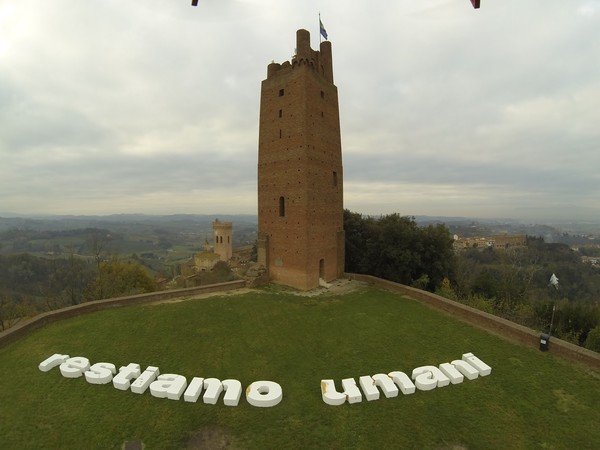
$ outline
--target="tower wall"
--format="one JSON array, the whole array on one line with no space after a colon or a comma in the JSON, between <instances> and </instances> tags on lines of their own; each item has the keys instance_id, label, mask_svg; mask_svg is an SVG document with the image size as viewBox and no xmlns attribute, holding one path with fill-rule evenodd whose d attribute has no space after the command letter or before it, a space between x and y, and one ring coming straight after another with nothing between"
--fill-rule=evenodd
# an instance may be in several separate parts
<instances>
[{"instance_id":1,"label":"tower wall","mask_svg":"<svg viewBox=\"0 0 600 450\"><path fill-rule=\"evenodd\" d=\"M217 218L213 223L214 247L214 253L219 255L221 261L229 261L232 256L232 222L220 222Z\"/></svg>"},{"instance_id":2,"label":"tower wall","mask_svg":"<svg viewBox=\"0 0 600 450\"><path fill-rule=\"evenodd\" d=\"M330 281L342 275L344 267L343 210L343 176L337 88L333 83L331 44L323 41L320 52L310 49L310 36L307 30L297 30L297 52L292 61L281 64L271 63L267 69L267 78L262 82L259 133L258 184L258 204L259 234L264 236L266 264L272 281L302 289L310 289L319 286L319 278Z\"/></svg>"}]
</instances>

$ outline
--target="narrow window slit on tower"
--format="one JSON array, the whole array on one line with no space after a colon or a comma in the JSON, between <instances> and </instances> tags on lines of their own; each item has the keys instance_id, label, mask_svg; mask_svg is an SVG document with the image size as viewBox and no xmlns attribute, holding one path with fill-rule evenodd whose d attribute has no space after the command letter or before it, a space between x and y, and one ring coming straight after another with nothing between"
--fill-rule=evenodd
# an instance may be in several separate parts
<instances>
[{"instance_id":1,"label":"narrow window slit on tower","mask_svg":"<svg viewBox=\"0 0 600 450\"><path fill-rule=\"evenodd\" d=\"M324 91L321 91L321 98L324 99L325 95Z\"/></svg>"},{"instance_id":2,"label":"narrow window slit on tower","mask_svg":"<svg viewBox=\"0 0 600 450\"><path fill-rule=\"evenodd\" d=\"M283 117L282 116L282 111L280 108L279 113L279 118Z\"/></svg>"},{"instance_id":3,"label":"narrow window slit on tower","mask_svg":"<svg viewBox=\"0 0 600 450\"><path fill-rule=\"evenodd\" d=\"M284 96L284 89L280 89L279 92L279 96L281 96L279 97Z\"/></svg>"},{"instance_id":4,"label":"narrow window slit on tower","mask_svg":"<svg viewBox=\"0 0 600 450\"><path fill-rule=\"evenodd\" d=\"M335 171L333 171L333 186L337 186L337 172Z\"/></svg>"},{"instance_id":5,"label":"narrow window slit on tower","mask_svg":"<svg viewBox=\"0 0 600 450\"><path fill-rule=\"evenodd\" d=\"M285 217L285 199L282 195L279 199L279 216L281 217Z\"/></svg>"}]
</instances>

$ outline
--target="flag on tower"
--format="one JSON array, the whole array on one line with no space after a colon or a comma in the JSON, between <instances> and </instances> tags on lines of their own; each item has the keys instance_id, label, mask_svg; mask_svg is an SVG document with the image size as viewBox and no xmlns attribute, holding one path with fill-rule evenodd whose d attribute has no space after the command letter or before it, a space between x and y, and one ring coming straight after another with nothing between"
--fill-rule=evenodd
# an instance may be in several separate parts
<instances>
[{"instance_id":1,"label":"flag on tower","mask_svg":"<svg viewBox=\"0 0 600 450\"><path fill-rule=\"evenodd\" d=\"M320 33L326 40L328 39L328 35L325 29L323 24L322 23L320 18L319 17Z\"/></svg>"}]
</instances>

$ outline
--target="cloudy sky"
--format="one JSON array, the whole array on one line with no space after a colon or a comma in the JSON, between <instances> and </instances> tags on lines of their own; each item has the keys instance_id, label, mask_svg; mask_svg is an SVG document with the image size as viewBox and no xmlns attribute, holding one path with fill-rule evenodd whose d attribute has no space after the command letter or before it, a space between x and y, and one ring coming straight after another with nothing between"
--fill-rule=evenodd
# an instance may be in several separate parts
<instances>
[{"instance_id":1,"label":"cloudy sky","mask_svg":"<svg viewBox=\"0 0 600 450\"><path fill-rule=\"evenodd\" d=\"M198 213L257 214L256 177L260 83L266 76L267 63L288 61L294 53L296 29L309 29L313 48L318 48L318 12L326 28L333 48L335 82L339 91L344 167L345 208L367 214L430 215L519 218L532 221L551 218L600 219L600 0L482 0L480 10L474 10L468 0L378 0L341 2L332 0L201 0L195 9L189 0L0 0L0 212L23 214Z\"/></svg>"}]
</instances>

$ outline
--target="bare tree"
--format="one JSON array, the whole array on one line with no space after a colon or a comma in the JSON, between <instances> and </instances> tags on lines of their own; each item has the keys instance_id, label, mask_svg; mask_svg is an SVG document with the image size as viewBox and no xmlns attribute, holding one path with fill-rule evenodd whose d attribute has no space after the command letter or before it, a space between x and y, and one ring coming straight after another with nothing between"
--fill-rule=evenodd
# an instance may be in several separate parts
<instances>
[{"instance_id":1,"label":"bare tree","mask_svg":"<svg viewBox=\"0 0 600 450\"><path fill-rule=\"evenodd\" d=\"M0 330L3 331L13 326L21 320L29 315L30 309L26 304L18 302L14 299L4 292L0 292Z\"/></svg>"}]
</instances>

